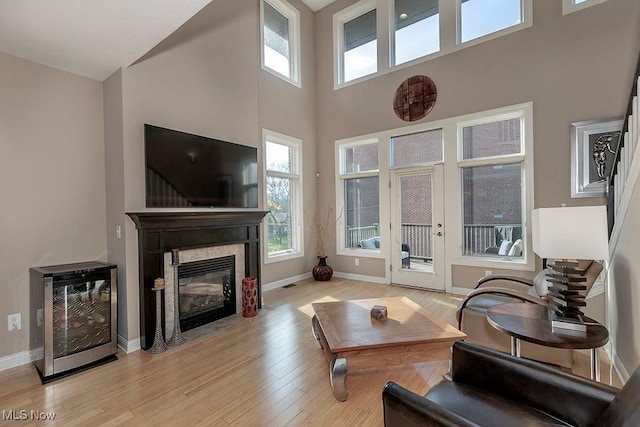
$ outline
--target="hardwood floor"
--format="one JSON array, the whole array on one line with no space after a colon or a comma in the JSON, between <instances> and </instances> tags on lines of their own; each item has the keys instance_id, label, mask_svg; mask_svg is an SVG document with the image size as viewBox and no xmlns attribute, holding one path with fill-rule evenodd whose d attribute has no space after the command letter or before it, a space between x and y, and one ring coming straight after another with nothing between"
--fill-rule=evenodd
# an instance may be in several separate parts
<instances>
[{"instance_id":1,"label":"hardwood floor","mask_svg":"<svg viewBox=\"0 0 640 427\"><path fill-rule=\"evenodd\" d=\"M23 409L29 418L18 425L111 426L121 425L258 426L336 426L382 426L381 389L386 382L392 380L418 393L424 393L441 379L448 369L448 360L348 373L349 400L339 403L333 396L329 383L328 363L311 333L311 302L393 296L407 296L440 318L454 325L455 309L461 297L438 293L336 278L329 282L301 281L294 286L264 292L264 305L258 316L251 318L233 317L225 327L156 356L140 351L129 354L118 353L119 360L45 385L41 384L34 366L29 364L0 372L0 409L6 414L13 410L18 417ZM590 362L587 353L579 352L574 372L587 377ZM30 420L31 410L55 415L55 422ZM610 365L602 352L602 381L609 383ZM17 421L0 420L0 425L14 425Z\"/></svg>"}]
</instances>

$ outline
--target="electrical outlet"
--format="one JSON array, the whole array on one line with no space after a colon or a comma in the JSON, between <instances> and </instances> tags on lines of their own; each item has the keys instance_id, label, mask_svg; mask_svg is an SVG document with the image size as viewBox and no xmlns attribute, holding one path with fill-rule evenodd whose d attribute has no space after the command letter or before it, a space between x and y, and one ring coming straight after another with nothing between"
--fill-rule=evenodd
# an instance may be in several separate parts
<instances>
[{"instance_id":1,"label":"electrical outlet","mask_svg":"<svg viewBox=\"0 0 640 427\"><path fill-rule=\"evenodd\" d=\"M121 231L121 227L119 224L116 228L116 235L117 239L121 239L122 237Z\"/></svg>"},{"instance_id":2,"label":"electrical outlet","mask_svg":"<svg viewBox=\"0 0 640 427\"><path fill-rule=\"evenodd\" d=\"M355 258L354 263L355 261L355 266L359 266L359 258Z\"/></svg>"},{"instance_id":3,"label":"electrical outlet","mask_svg":"<svg viewBox=\"0 0 640 427\"><path fill-rule=\"evenodd\" d=\"M15 313L17 314L12 314L8 316L8 330L10 331L14 331L21 330L21 314L19 313Z\"/></svg>"},{"instance_id":4,"label":"electrical outlet","mask_svg":"<svg viewBox=\"0 0 640 427\"><path fill-rule=\"evenodd\" d=\"M490 270L485 270L485 276L487 276L492 275L492 271Z\"/></svg>"}]
</instances>

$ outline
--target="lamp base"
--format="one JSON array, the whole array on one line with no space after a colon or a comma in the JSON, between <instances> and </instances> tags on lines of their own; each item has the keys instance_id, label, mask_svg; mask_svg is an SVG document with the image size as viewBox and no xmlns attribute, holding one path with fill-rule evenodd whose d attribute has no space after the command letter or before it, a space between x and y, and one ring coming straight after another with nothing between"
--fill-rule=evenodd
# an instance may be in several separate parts
<instances>
[{"instance_id":1,"label":"lamp base","mask_svg":"<svg viewBox=\"0 0 640 427\"><path fill-rule=\"evenodd\" d=\"M554 260L554 263L549 265L551 273L547 275L547 279L551 284L549 289L550 305L550 320L552 324L552 332L566 333L569 331L581 334L586 334L587 328L584 320L584 316L580 308L586 305L584 294L587 288L584 283L588 280L584 275L584 271L576 260L566 260Z\"/></svg>"},{"instance_id":2,"label":"lamp base","mask_svg":"<svg viewBox=\"0 0 640 427\"><path fill-rule=\"evenodd\" d=\"M549 319L551 322L552 328L552 332L565 333L571 332L572 333L586 334L587 330L587 325L584 320L584 319L580 314L576 317L571 317L559 316L553 309L549 311Z\"/></svg>"}]
</instances>

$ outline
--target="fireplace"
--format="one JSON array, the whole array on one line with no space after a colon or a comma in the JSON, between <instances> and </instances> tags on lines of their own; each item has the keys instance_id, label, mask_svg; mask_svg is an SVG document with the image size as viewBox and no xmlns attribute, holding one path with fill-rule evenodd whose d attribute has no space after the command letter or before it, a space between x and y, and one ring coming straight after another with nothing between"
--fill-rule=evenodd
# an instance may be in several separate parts
<instances>
[{"instance_id":1,"label":"fireplace","mask_svg":"<svg viewBox=\"0 0 640 427\"><path fill-rule=\"evenodd\" d=\"M180 263L175 266L171 252L164 254L165 300L165 330L173 331L174 311L176 304L174 300L175 280L175 274L178 273L178 303L180 325L182 332L242 311L242 304L240 298L242 281L245 264L244 248L243 244L234 244L185 250L178 251Z\"/></svg>"},{"instance_id":2,"label":"fireplace","mask_svg":"<svg viewBox=\"0 0 640 427\"><path fill-rule=\"evenodd\" d=\"M181 330L185 331L224 317L235 314L235 260L233 256L198 261L184 264L178 267L179 284L178 289L178 298L179 318ZM176 306L174 301L174 311Z\"/></svg>"},{"instance_id":3,"label":"fireplace","mask_svg":"<svg viewBox=\"0 0 640 427\"><path fill-rule=\"evenodd\" d=\"M261 297L260 262L260 223L266 212L262 211L236 211L232 212L151 212L126 213L133 219L138 231L140 309L140 330L141 348L146 349L152 346L155 329L155 294L152 289L154 280L159 277L165 277L165 288L162 304L162 323L165 339L173 328L173 268L171 258L171 250L179 249L181 264L178 268L178 277L182 267L192 262L230 257L234 258L235 273L227 279L211 276L207 280L233 283L233 288L230 292L234 293L235 304L225 305L222 311L214 311L185 322L185 330L229 314L240 313L242 309L240 289L243 277L251 276L258 278L258 303L260 308ZM207 297L190 301L189 305L196 306L204 301ZM214 274L225 276L224 272ZM211 294L216 293L209 288ZM181 314L181 328L183 322ZM222 285L224 295L224 283Z\"/></svg>"}]
</instances>

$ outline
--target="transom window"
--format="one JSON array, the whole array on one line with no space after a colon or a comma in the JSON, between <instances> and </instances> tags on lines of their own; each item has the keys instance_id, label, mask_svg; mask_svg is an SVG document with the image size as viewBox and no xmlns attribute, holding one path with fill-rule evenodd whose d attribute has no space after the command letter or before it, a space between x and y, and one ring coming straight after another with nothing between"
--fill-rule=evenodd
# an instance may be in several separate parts
<instances>
[{"instance_id":1,"label":"transom window","mask_svg":"<svg viewBox=\"0 0 640 427\"><path fill-rule=\"evenodd\" d=\"M269 212L266 217L265 238L266 245L267 261L286 259L302 255L302 246L301 167L300 140L270 131L265 130L263 134L265 159L265 206Z\"/></svg>"},{"instance_id":2,"label":"transom window","mask_svg":"<svg viewBox=\"0 0 640 427\"><path fill-rule=\"evenodd\" d=\"M390 168L417 166L415 165L439 163L443 161L443 133L442 128L404 135L391 137L391 149Z\"/></svg>"},{"instance_id":3,"label":"transom window","mask_svg":"<svg viewBox=\"0 0 640 427\"><path fill-rule=\"evenodd\" d=\"M375 8L375 1L366 0L358 3L334 16L334 26L338 32L337 37L339 44L340 82L348 82L376 72L377 68L377 12Z\"/></svg>"},{"instance_id":4,"label":"transom window","mask_svg":"<svg viewBox=\"0 0 640 427\"><path fill-rule=\"evenodd\" d=\"M299 30L299 11L284 0L263 0L261 4L262 34L262 68L298 86L300 82L299 69L300 69L299 46L300 35Z\"/></svg>"},{"instance_id":5,"label":"transom window","mask_svg":"<svg viewBox=\"0 0 640 427\"><path fill-rule=\"evenodd\" d=\"M563 0L563 15L566 14L577 11L578 11L604 2L608 0Z\"/></svg>"},{"instance_id":6,"label":"transom window","mask_svg":"<svg viewBox=\"0 0 640 427\"><path fill-rule=\"evenodd\" d=\"M463 43L522 23L523 19L522 3L521 0L461 0L460 15L460 41Z\"/></svg>"},{"instance_id":7,"label":"transom window","mask_svg":"<svg viewBox=\"0 0 640 427\"><path fill-rule=\"evenodd\" d=\"M394 12L393 17L395 25L394 29L395 65L401 64L426 55L439 51L440 47L439 30L440 21L438 0L394 0Z\"/></svg>"},{"instance_id":8,"label":"transom window","mask_svg":"<svg viewBox=\"0 0 640 427\"><path fill-rule=\"evenodd\" d=\"M532 25L532 0L361 0L334 15L334 75L336 88L376 75L388 72L397 67L449 53L528 27ZM388 46L389 54L378 57L377 51L380 44ZM602 0L583 0L584 4Z\"/></svg>"}]
</instances>

